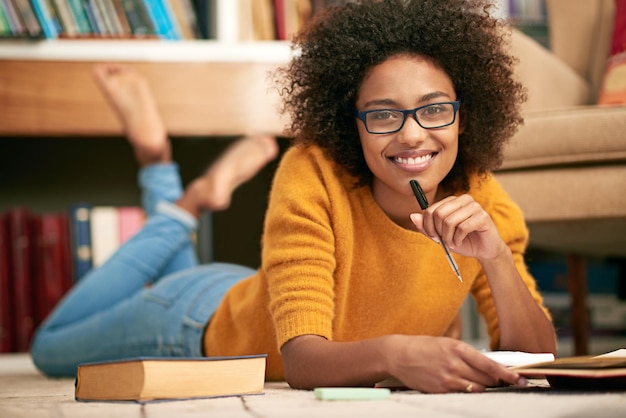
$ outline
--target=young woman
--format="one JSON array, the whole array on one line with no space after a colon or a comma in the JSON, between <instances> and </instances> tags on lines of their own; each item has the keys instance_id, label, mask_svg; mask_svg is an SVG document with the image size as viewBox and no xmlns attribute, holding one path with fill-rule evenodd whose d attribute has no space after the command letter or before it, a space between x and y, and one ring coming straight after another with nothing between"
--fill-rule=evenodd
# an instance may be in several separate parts
<instances>
[{"instance_id":1,"label":"young woman","mask_svg":"<svg viewBox=\"0 0 626 418\"><path fill-rule=\"evenodd\" d=\"M285 111L291 116L292 147L285 153L274 178L263 236L262 264L256 272L227 265L194 266L186 254L199 210L226 208L231 191L276 154L268 139L246 139L181 194L162 124L151 100L143 100L150 117L141 116L142 83L132 70L115 67L100 69L100 83L124 122L142 169L140 177L150 218L144 229L106 264L82 280L37 332L32 351L36 365L50 375L72 374L79 362L143 355L235 355L268 353L267 379L286 379L293 388L369 385L393 376L409 387L426 392L480 391L497 384L524 384L524 378L493 361L462 341L444 336L468 294L472 294L487 323L493 349L555 353L555 333L534 282L522 259L529 238L521 211L489 173L501 163L503 146L521 121L519 106L525 97L523 87L514 80L503 24L488 17L488 1L381 0L352 3L322 10L294 40L295 59L275 75L283 87ZM422 211L408 182L418 180L431 206ZM441 247L442 240L457 263L462 281L453 273Z\"/></svg>"}]
</instances>

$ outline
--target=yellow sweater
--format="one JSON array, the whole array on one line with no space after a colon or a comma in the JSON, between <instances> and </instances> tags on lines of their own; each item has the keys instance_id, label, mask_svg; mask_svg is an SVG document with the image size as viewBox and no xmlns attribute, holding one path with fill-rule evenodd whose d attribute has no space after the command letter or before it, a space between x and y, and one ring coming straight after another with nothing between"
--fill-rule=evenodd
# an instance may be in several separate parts
<instances>
[{"instance_id":1,"label":"yellow sweater","mask_svg":"<svg viewBox=\"0 0 626 418\"><path fill-rule=\"evenodd\" d=\"M295 147L286 152L276 173L266 216L261 267L256 274L230 289L211 320L205 335L205 352L210 355L268 354L267 379L284 380L279 348L286 342L299 335L313 334L337 341L351 341L389 334L443 335L470 291L474 295L480 312L486 319L493 349L499 344L498 321L489 286L478 262L474 259L454 254L464 280L461 284L449 267L441 247L422 234L402 228L389 219L374 200L369 187L353 189L354 179L343 172L316 147ZM520 209L506 194L494 178L479 183L473 180L470 193L492 217L502 236L512 250L519 271L538 304L543 304L534 280L527 271L522 255L527 243L527 232Z\"/></svg>"}]
</instances>

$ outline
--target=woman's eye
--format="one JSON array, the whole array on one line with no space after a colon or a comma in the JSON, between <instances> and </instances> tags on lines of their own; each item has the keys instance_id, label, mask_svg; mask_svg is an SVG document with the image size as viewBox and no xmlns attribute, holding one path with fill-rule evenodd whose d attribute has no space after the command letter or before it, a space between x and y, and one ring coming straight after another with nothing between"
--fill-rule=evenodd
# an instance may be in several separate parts
<instances>
[{"instance_id":1,"label":"woman's eye","mask_svg":"<svg viewBox=\"0 0 626 418\"><path fill-rule=\"evenodd\" d=\"M371 116L376 120L387 120L396 117L395 112L382 110L384 111L380 111L372 112Z\"/></svg>"},{"instance_id":2,"label":"woman's eye","mask_svg":"<svg viewBox=\"0 0 626 418\"><path fill-rule=\"evenodd\" d=\"M427 107L422 110L422 114L425 114L430 115L439 113L443 111L443 106L439 105L433 105Z\"/></svg>"}]
</instances>

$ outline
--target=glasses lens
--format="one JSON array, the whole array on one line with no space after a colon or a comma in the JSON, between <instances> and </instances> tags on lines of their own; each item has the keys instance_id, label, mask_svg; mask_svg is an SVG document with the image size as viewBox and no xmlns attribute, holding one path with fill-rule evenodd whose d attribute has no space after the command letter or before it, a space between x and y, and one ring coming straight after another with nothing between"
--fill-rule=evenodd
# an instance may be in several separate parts
<instances>
[{"instance_id":1,"label":"glasses lens","mask_svg":"<svg viewBox=\"0 0 626 418\"><path fill-rule=\"evenodd\" d=\"M418 120L424 128L434 128L444 126L452 123L454 119L454 109L452 104L448 103L439 103L426 106L418 110L416 114Z\"/></svg>"},{"instance_id":2,"label":"glasses lens","mask_svg":"<svg viewBox=\"0 0 626 418\"><path fill-rule=\"evenodd\" d=\"M375 133L382 132L390 132L399 129L402 125L404 118L403 112L395 110L378 110L367 113L366 120L368 130Z\"/></svg>"}]
</instances>

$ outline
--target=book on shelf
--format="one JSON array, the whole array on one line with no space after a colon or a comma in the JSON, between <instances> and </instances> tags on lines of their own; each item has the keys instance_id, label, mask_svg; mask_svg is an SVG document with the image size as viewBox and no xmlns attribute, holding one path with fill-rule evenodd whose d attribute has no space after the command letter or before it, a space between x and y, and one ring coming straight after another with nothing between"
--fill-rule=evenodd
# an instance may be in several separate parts
<instances>
[{"instance_id":1,"label":"book on shelf","mask_svg":"<svg viewBox=\"0 0 626 418\"><path fill-rule=\"evenodd\" d=\"M92 206L90 212L90 226L92 267L98 267L105 263L119 247L130 238L143 226L144 220L144 214L141 208L133 206Z\"/></svg>"},{"instance_id":2,"label":"book on shelf","mask_svg":"<svg viewBox=\"0 0 626 418\"><path fill-rule=\"evenodd\" d=\"M214 39L225 42L273 40L289 40L314 13L329 5L345 3L350 0L335 1L331 0L6 0L0 2L0 37L19 38L73 39L77 38L110 39L156 38L165 40Z\"/></svg>"},{"instance_id":3,"label":"book on shelf","mask_svg":"<svg viewBox=\"0 0 626 418\"><path fill-rule=\"evenodd\" d=\"M8 266L8 260L7 243L8 237L6 231L6 224L4 221L4 215L0 215L0 353L11 352L13 348L12 333L13 335L12 315L13 311L12 304L12 299Z\"/></svg>"},{"instance_id":4,"label":"book on shelf","mask_svg":"<svg viewBox=\"0 0 626 418\"><path fill-rule=\"evenodd\" d=\"M90 212L92 205L84 202L74 204L69 207L69 228L70 238L71 258L73 265L73 281L78 282L88 272L92 269L93 265L91 246Z\"/></svg>"},{"instance_id":5,"label":"book on shelf","mask_svg":"<svg viewBox=\"0 0 626 418\"><path fill-rule=\"evenodd\" d=\"M156 357L136 358L114 361L80 364L77 369L75 389L75 399L81 401L124 401L147 402L159 400L173 400L262 394L264 385L266 362L266 354L259 355L224 357L194 357L170 358Z\"/></svg>"},{"instance_id":6,"label":"book on shelf","mask_svg":"<svg viewBox=\"0 0 626 418\"><path fill-rule=\"evenodd\" d=\"M31 267L32 237L29 209L22 207L13 207L8 209L5 216L7 235L6 247L11 294L13 302L13 310L12 314L13 320L13 349L20 352L28 351L35 324L33 305L32 300Z\"/></svg>"},{"instance_id":7,"label":"book on shelf","mask_svg":"<svg viewBox=\"0 0 626 418\"><path fill-rule=\"evenodd\" d=\"M31 214L31 222L33 234L32 271L32 285L34 300L34 313L35 325L40 324L48 315L73 284L68 228L68 216L66 212L55 213Z\"/></svg>"},{"instance_id":8,"label":"book on shelf","mask_svg":"<svg viewBox=\"0 0 626 418\"><path fill-rule=\"evenodd\" d=\"M60 28L60 24L56 16L53 12L53 10L49 0L32 0L32 6L42 29L44 37L48 39L53 39L58 37Z\"/></svg>"}]
</instances>

